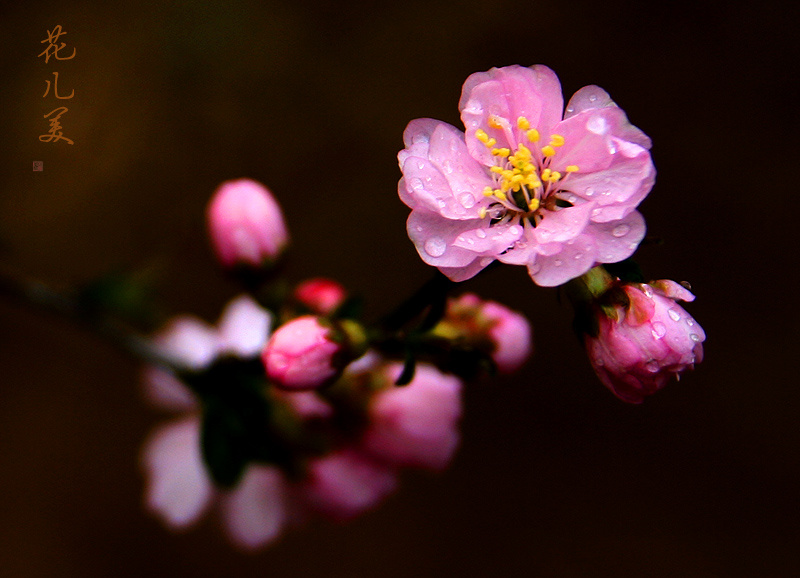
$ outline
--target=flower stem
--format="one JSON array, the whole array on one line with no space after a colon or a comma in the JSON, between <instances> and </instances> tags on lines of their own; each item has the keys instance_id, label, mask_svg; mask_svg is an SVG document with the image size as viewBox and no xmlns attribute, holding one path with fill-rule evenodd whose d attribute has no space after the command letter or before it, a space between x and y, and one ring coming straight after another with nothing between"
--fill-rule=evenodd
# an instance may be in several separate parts
<instances>
[{"instance_id":1,"label":"flower stem","mask_svg":"<svg viewBox=\"0 0 800 578\"><path fill-rule=\"evenodd\" d=\"M57 291L38 281L13 275L0 269L0 297L5 297L18 303L51 313L76 323L100 336L133 356L152 364L174 371L185 371L189 369L178 361L164 354L148 339L140 335L118 321L106 315L90 311L73 296Z\"/></svg>"}]
</instances>

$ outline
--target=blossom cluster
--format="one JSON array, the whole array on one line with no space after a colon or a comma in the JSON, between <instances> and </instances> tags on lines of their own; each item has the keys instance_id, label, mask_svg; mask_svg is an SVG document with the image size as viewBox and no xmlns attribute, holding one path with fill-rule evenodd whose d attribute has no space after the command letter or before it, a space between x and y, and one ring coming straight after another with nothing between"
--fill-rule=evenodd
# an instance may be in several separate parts
<instances>
[{"instance_id":1,"label":"blossom cluster","mask_svg":"<svg viewBox=\"0 0 800 578\"><path fill-rule=\"evenodd\" d=\"M668 280L645 283L630 258L645 236L645 221L636 208L653 187L655 175L649 140L600 87L588 86L578 91L564 108L558 77L548 68L511 66L474 74L465 81L459 106L465 131L432 119L414 119L404 133L405 148L398 155L402 176L398 188L400 199L411 209L406 231L424 262L439 269L436 277L387 316L371 324L362 320L348 291L335 280L318 278L291 285L275 276L290 239L280 206L267 187L246 178L221 184L207 208L209 239L219 262L248 291L228 303L215 327L193 316L175 316L153 339L164 363L145 368L143 382L150 403L176 415L153 432L142 451L147 507L172 528L187 528L213 507L218 510L232 542L249 550L272 542L286 529L316 515L345 521L375 506L395 490L402 468L445 469L458 447L463 387L472 379L519 370L533 350L533 331L524 315L470 293L448 297L454 284L475 276L493 262L525 266L535 285L564 288L575 309L575 322L592 366L603 384L624 402L639 403L703 359L704 331L677 302L695 299L686 287Z\"/></svg>"}]
</instances>

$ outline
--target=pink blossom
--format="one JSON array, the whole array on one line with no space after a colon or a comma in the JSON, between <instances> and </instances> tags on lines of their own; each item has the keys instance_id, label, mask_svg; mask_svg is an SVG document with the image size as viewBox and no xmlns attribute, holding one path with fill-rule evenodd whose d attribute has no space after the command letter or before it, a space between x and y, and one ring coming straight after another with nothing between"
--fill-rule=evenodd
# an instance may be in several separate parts
<instances>
[{"instance_id":1,"label":"pink blossom","mask_svg":"<svg viewBox=\"0 0 800 578\"><path fill-rule=\"evenodd\" d=\"M635 209L653 186L655 171L649 153L650 139L631 124L605 91L593 85L582 88L572 97L562 118L563 103L559 81L550 68L510 66L471 75L464 84L459 106L466 134L446 123L430 119L412 120L404 134L405 149L397 155L403 175L398 187L401 200L412 209L406 227L422 259L456 281L467 280L496 259L505 263L526 265L533 280L543 286L557 286L588 271L596 263L617 262L631 255L645 234L644 218Z\"/></svg>"},{"instance_id":2,"label":"pink blossom","mask_svg":"<svg viewBox=\"0 0 800 578\"><path fill-rule=\"evenodd\" d=\"M145 506L172 528L183 529L193 524L213 505L218 506L228 535L235 544L244 549L253 549L267 544L276 539L286 523L289 495L286 488L286 481L278 469L270 466L252 465L248 467L236 488L229 492L219 491L213 485L204 464L200 449L200 420L198 415L191 415L155 429L142 451L142 465L147 478Z\"/></svg>"},{"instance_id":3,"label":"pink blossom","mask_svg":"<svg viewBox=\"0 0 800 578\"><path fill-rule=\"evenodd\" d=\"M347 448L311 461L308 468L308 479L302 484L301 495L306 503L323 514L337 520L347 520L375 506L396 488L397 480L393 469L376 461L355 449Z\"/></svg>"},{"instance_id":4,"label":"pink blossom","mask_svg":"<svg viewBox=\"0 0 800 578\"><path fill-rule=\"evenodd\" d=\"M679 378L680 374L702 361L705 332L675 300L694 301L694 295L675 281L662 280L648 284L636 285L630 284L623 287L630 301L628 308L616 307L616 320L603 313L598 313L599 329L598 337L585 337L586 348L592 365L604 385L622 400L632 403L641 403L645 397L664 387L672 376Z\"/></svg>"},{"instance_id":5,"label":"pink blossom","mask_svg":"<svg viewBox=\"0 0 800 578\"><path fill-rule=\"evenodd\" d=\"M212 507L218 507L229 536L234 543L245 549L256 548L275 540L287 521L287 509L292 503L287 492L287 482L277 468L259 465L249 465L238 485L232 491L221 491L215 488L202 457L200 441L200 410L198 401L189 389L170 373L156 368L147 368L144 377L145 392L152 403L160 408L184 413L182 417L156 428L144 445L141 461L146 478L145 506L172 528L181 529L190 526ZM200 370L210 365L217 356L225 354L248 358L258 356L268 337L271 315L247 296L241 296L227 304L216 329L195 317L183 316L173 319L154 340L163 352L193 369Z\"/></svg>"},{"instance_id":6,"label":"pink blossom","mask_svg":"<svg viewBox=\"0 0 800 578\"><path fill-rule=\"evenodd\" d=\"M455 299L449 299L446 313L440 325L433 331L446 337L463 339L467 342L474 342L478 347L487 340L493 345L490 353L500 373L512 373L520 368L532 353L532 330L529 322L523 315L493 301L485 301L473 294L467 293Z\"/></svg>"},{"instance_id":7,"label":"pink blossom","mask_svg":"<svg viewBox=\"0 0 800 578\"><path fill-rule=\"evenodd\" d=\"M418 364L413 381L403 387L391 386L375 395L369 405L369 424L364 434L363 445L371 455L391 465L419 467L440 470L448 465L459 443L458 422L462 413L461 398L461 381L455 376L443 374L433 367L426 364ZM386 371L393 384L402 370L402 364L395 363L387 366Z\"/></svg>"},{"instance_id":8,"label":"pink blossom","mask_svg":"<svg viewBox=\"0 0 800 578\"><path fill-rule=\"evenodd\" d=\"M320 323L320 318L307 315L295 319L280 327L272 336L263 352L262 357L268 377L278 386L290 390L304 390L317 388L327 383L338 375L339 369L334 365L336 356L341 352L343 346L331 337L331 328Z\"/></svg>"},{"instance_id":9,"label":"pink blossom","mask_svg":"<svg viewBox=\"0 0 800 578\"><path fill-rule=\"evenodd\" d=\"M210 238L217 257L224 267L243 265L258 267L276 260L283 251L288 241L288 233L280 207L268 189L259 183L248 179L241 179L223 183L216 191L207 209L207 216Z\"/></svg>"},{"instance_id":10,"label":"pink blossom","mask_svg":"<svg viewBox=\"0 0 800 578\"><path fill-rule=\"evenodd\" d=\"M301 283L294 289L294 298L312 312L319 315L327 315L333 313L344 301L346 297L346 292L343 286L336 281L324 278L314 278Z\"/></svg>"}]
</instances>

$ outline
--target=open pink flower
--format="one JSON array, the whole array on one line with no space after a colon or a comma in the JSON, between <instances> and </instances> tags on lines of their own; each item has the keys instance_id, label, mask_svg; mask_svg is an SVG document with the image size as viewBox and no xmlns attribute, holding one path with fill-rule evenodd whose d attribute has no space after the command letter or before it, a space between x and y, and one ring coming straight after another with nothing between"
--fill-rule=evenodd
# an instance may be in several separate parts
<instances>
[{"instance_id":1,"label":"open pink flower","mask_svg":"<svg viewBox=\"0 0 800 578\"><path fill-rule=\"evenodd\" d=\"M675 281L663 280L649 284L625 285L624 289L630 301L630 306L624 309L618 305L615 319L599 312L599 334L595 337L586 336L585 343L592 365L603 384L622 400L632 403L640 403L647 397L665 386L671 377L679 378L680 374L702 361L705 333L702 328L675 300L694 301L694 295Z\"/></svg>"},{"instance_id":2,"label":"open pink flower","mask_svg":"<svg viewBox=\"0 0 800 578\"><path fill-rule=\"evenodd\" d=\"M550 68L510 66L471 75L464 84L459 106L466 134L446 123L430 119L412 120L404 134L405 149L397 155L403 175L398 187L401 200L412 209L407 225L408 233L423 260L456 281L467 280L496 259L505 263L526 265L533 280L543 286L557 286L588 271L596 262L611 263L630 257L646 232L643 218L635 209L653 186L655 171L649 153L650 139L631 124L605 91L593 85L582 88L572 97L562 118L563 101L559 81Z\"/></svg>"}]
</instances>

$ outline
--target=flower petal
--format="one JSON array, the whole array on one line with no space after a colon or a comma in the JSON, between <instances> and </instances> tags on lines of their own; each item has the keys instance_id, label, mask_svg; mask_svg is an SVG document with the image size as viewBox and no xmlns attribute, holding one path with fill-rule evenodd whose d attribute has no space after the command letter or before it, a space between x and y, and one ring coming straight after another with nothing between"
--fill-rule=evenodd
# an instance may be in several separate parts
<instances>
[{"instance_id":1,"label":"flower petal","mask_svg":"<svg viewBox=\"0 0 800 578\"><path fill-rule=\"evenodd\" d=\"M155 408L171 411L188 411L196 408L197 402L192 392L176 376L169 372L153 366L147 366L143 369L142 378L145 397Z\"/></svg>"},{"instance_id":2,"label":"flower petal","mask_svg":"<svg viewBox=\"0 0 800 578\"><path fill-rule=\"evenodd\" d=\"M193 369L201 369L209 365L217 353L217 335L215 329L200 319L190 315L181 315L173 318L166 327L153 339L167 356L171 356L182 362Z\"/></svg>"},{"instance_id":3,"label":"flower petal","mask_svg":"<svg viewBox=\"0 0 800 578\"><path fill-rule=\"evenodd\" d=\"M589 235L584 234L561 245L561 251L553 255L537 255L536 261L528 266L530 276L539 286L557 286L583 274L591 268L595 262L596 247L592 239Z\"/></svg>"},{"instance_id":4,"label":"flower petal","mask_svg":"<svg viewBox=\"0 0 800 578\"><path fill-rule=\"evenodd\" d=\"M259 354L268 340L272 317L270 313L261 307L248 295L241 295L230 302L223 311L218 327L219 348L221 352L230 353L243 358L254 357Z\"/></svg>"},{"instance_id":5,"label":"flower petal","mask_svg":"<svg viewBox=\"0 0 800 578\"><path fill-rule=\"evenodd\" d=\"M223 522L233 542L244 549L255 549L277 539L286 521L286 512L284 503L286 490L284 478L276 467L250 466L246 471L239 484L233 491L221 496L221 511Z\"/></svg>"},{"instance_id":6,"label":"flower petal","mask_svg":"<svg viewBox=\"0 0 800 578\"><path fill-rule=\"evenodd\" d=\"M645 235L646 227L643 216L639 212L634 210L622 219L603 223L592 223L587 232L592 235L597 246L596 260L601 263L615 263L631 256Z\"/></svg>"},{"instance_id":7,"label":"flower petal","mask_svg":"<svg viewBox=\"0 0 800 578\"><path fill-rule=\"evenodd\" d=\"M533 231L535 239L542 244L568 241L575 238L583 232L587 225L595 203L583 203L570 207L564 208L554 211L546 211L543 219Z\"/></svg>"},{"instance_id":8,"label":"flower petal","mask_svg":"<svg viewBox=\"0 0 800 578\"><path fill-rule=\"evenodd\" d=\"M144 445L142 456L142 463L147 479L147 486L145 496L146 507L174 528L183 528L195 522L202 514L208 505L212 496L212 485L201 456L200 441L200 417L193 416L156 429Z\"/></svg>"},{"instance_id":9,"label":"flower petal","mask_svg":"<svg viewBox=\"0 0 800 578\"><path fill-rule=\"evenodd\" d=\"M439 267L465 267L474 261L477 256L475 252L459 247L454 244L457 237L467 232L482 227L483 221L477 219L471 220L448 220L436 214L420 210L414 210L409 217L407 224L407 230L410 238L415 245L421 257L426 263Z\"/></svg>"},{"instance_id":10,"label":"flower petal","mask_svg":"<svg viewBox=\"0 0 800 578\"><path fill-rule=\"evenodd\" d=\"M611 107L617 107L606 91L599 87L594 85L589 85L578 90L572 97L567 105L564 117L565 120L584 111L592 109ZM639 129L628 122L626 117L621 129L617 134L626 140L647 149L651 148L651 140Z\"/></svg>"}]
</instances>

